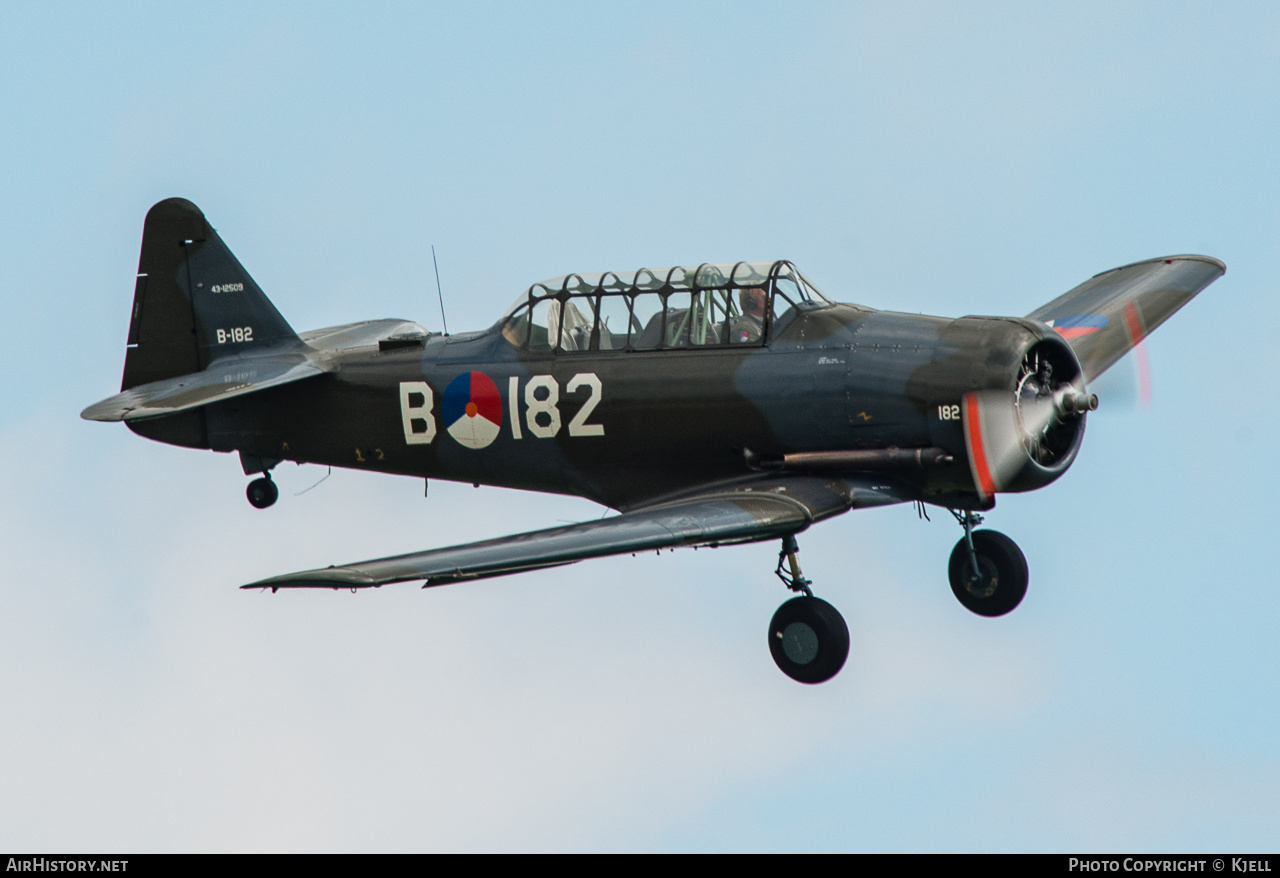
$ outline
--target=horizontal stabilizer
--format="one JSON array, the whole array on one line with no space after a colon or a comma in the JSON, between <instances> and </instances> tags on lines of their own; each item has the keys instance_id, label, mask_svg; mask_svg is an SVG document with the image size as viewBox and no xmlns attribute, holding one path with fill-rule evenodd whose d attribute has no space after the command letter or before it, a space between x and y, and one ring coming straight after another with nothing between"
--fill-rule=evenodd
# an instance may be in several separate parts
<instances>
[{"instance_id":1,"label":"horizontal stabilizer","mask_svg":"<svg viewBox=\"0 0 1280 878\"><path fill-rule=\"evenodd\" d=\"M811 523L858 506L880 505L908 499L888 485L798 476L756 482L733 490L718 490L593 521L393 557L278 576L253 583L243 588L357 588L424 579L428 586L562 565L589 558L683 546L710 546L766 540L801 531Z\"/></svg>"},{"instance_id":2,"label":"horizontal stabilizer","mask_svg":"<svg viewBox=\"0 0 1280 878\"><path fill-rule=\"evenodd\" d=\"M1048 324L1068 341L1083 366L1086 382L1095 379L1197 294L1225 272L1225 264L1211 256L1181 255L1140 262L1101 273L1028 315L1032 319Z\"/></svg>"},{"instance_id":3,"label":"horizontal stabilizer","mask_svg":"<svg viewBox=\"0 0 1280 878\"><path fill-rule=\"evenodd\" d=\"M311 360L303 350L294 349L265 355L226 358L215 361L205 370L136 386L87 408L81 414L83 419L99 421L129 421L168 415L322 374L327 370Z\"/></svg>"}]
</instances>

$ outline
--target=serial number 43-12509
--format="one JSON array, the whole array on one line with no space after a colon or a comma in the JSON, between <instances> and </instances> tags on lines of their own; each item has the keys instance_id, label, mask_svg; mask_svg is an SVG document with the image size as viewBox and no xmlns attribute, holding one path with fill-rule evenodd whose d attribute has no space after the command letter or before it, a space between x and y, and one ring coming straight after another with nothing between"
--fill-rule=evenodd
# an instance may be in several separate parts
<instances>
[{"instance_id":1,"label":"serial number 43-12509","mask_svg":"<svg viewBox=\"0 0 1280 878\"><path fill-rule=\"evenodd\" d=\"M959 420L961 416L959 404L946 404L938 406L938 417L942 420Z\"/></svg>"},{"instance_id":2,"label":"serial number 43-12509","mask_svg":"<svg viewBox=\"0 0 1280 878\"><path fill-rule=\"evenodd\" d=\"M217 344L222 344L230 342L239 343L253 341L253 331L252 327L237 327L230 329L216 329Z\"/></svg>"}]
</instances>

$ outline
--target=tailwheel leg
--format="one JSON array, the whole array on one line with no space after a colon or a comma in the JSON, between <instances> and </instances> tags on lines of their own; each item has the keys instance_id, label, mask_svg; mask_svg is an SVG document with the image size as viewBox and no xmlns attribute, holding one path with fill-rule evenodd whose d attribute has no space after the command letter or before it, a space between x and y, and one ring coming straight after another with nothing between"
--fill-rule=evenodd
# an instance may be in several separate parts
<instances>
[{"instance_id":1,"label":"tailwheel leg","mask_svg":"<svg viewBox=\"0 0 1280 878\"><path fill-rule=\"evenodd\" d=\"M270 472L265 472L263 476L250 482L246 490L246 496L251 505L259 509L264 509L274 504L278 498L278 488L270 476Z\"/></svg>"},{"instance_id":2,"label":"tailwheel leg","mask_svg":"<svg viewBox=\"0 0 1280 878\"><path fill-rule=\"evenodd\" d=\"M783 604L774 615L770 625L769 644L771 655L780 669L791 678L803 683L814 684L826 681L835 675L843 665L849 652L849 633L844 619L832 605L812 595L811 581L802 574L797 556L799 550L794 534L783 537L776 574L789 589L803 593Z\"/></svg>"},{"instance_id":3,"label":"tailwheel leg","mask_svg":"<svg viewBox=\"0 0 1280 878\"><path fill-rule=\"evenodd\" d=\"M1016 608L1025 595L1029 578L1025 556L1013 540L1001 533L990 530L974 531L974 527L982 523L982 517L970 511L962 512L951 511L964 528L965 536L955 545L949 561L948 574L953 592L962 605L976 614L989 617L1004 615Z\"/></svg>"}]
</instances>

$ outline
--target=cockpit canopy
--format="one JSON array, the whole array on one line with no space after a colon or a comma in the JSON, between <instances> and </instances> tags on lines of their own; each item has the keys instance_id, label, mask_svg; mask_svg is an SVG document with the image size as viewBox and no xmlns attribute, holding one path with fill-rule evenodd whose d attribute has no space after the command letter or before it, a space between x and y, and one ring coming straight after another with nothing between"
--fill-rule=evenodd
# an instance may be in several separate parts
<instances>
[{"instance_id":1,"label":"cockpit canopy","mask_svg":"<svg viewBox=\"0 0 1280 878\"><path fill-rule=\"evenodd\" d=\"M503 320L503 336L513 344L532 351L647 350L717 346L761 345L770 334L789 322L797 311L831 304L824 294L788 261L744 262L581 275L572 274L534 284L511 306Z\"/></svg>"}]
</instances>

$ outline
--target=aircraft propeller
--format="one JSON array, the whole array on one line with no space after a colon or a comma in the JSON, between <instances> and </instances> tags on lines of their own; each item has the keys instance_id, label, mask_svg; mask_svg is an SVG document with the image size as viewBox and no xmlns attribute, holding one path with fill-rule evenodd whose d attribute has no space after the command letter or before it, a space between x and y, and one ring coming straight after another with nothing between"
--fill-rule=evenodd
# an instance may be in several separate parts
<instances>
[{"instance_id":1,"label":"aircraft propeller","mask_svg":"<svg viewBox=\"0 0 1280 878\"><path fill-rule=\"evenodd\" d=\"M1076 365L1053 346L1037 345L1024 355L1013 392L999 388L968 392L963 398L962 415L970 466L980 492L986 499L998 491L1023 490L1051 481L1073 460L1083 434L1084 415L1098 407L1098 397L1087 389Z\"/></svg>"}]
</instances>

